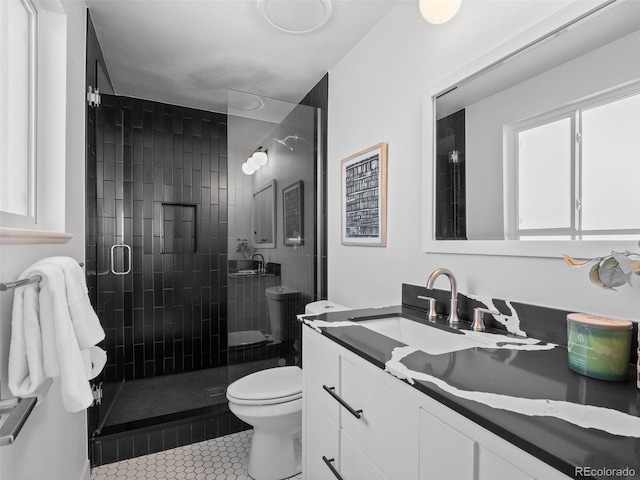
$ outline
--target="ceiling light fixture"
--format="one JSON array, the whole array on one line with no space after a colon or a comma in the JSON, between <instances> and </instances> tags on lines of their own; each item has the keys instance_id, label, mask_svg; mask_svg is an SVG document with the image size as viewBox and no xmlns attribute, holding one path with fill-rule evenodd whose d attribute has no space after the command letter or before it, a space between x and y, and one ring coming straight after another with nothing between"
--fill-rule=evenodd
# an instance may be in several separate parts
<instances>
[{"instance_id":1,"label":"ceiling light fixture","mask_svg":"<svg viewBox=\"0 0 640 480\"><path fill-rule=\"evenodd\" d=\"M433 24L442 24L452 19L458 11L461 5L462 0L420 0L419 5L421 13L425 20Z\"/></svg>"},{"instance_id":2,"label":"ceiling light fixture","mask_svg":"<svg viewBox=\"0 0 640 480\"><path fill-rule=\"evenodd\" d=\"M233 109L243 112L251 112L261 110L265 105L263 99L256 95L232 90L229 90L228 97L228 106L231 114Z\"/></svg>"},{"instance_id":3,"label":"ceiling light fixture","mask_svg":"<svg viewBox=\"0 0 640 480\"><path fill-rule=\"evenodd\" d=\"M331 0L297 0L293 1L273 0L257 0L258 9L263 18L275 28L283 32L291 34L305 34L310 33L321 28L329 21L332 11L332 5Z\"/></svg>"}]
</instances>

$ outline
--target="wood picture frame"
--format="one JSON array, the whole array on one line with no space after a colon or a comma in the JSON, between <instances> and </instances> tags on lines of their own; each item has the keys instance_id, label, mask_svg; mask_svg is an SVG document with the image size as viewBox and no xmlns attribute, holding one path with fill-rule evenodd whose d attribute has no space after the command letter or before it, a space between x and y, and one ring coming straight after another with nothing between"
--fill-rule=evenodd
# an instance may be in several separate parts
<instances>
[{"instance_id":1,"label":"wood picture frame","mask_svg":"<svg viewBox=\"0 0 640 480\"><path fill-rule=\"evenodd\" d=\"M385 141L341 160L341 233L343 245L376 246L386 246L387 236L386 227L387 205L387 153L388 145Z\"/></svg>"},{"instance_id":2,"label":"wood picture frame","mask_svg":"<svg viewBox=\"0 0 640 480\"><path fill-rule=\"evenodd\" d=\"M303 181L300 180L283 189L283 237L285 246L300 246L304 244L304 204Z\"/></svg>"}]
</instances>

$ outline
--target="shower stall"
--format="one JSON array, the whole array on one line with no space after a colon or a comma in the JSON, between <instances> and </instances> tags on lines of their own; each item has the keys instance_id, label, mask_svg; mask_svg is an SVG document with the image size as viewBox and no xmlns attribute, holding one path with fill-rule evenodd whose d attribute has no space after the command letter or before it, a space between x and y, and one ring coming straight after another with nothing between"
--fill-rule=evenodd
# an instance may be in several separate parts
<instances>
[{"instance_id":1,"label":"shower stall","mask_svg":"<svg viewBox=\"0 0 640 480\"><path fill-rule=\"evenodd\" d=\"M254 96L262 107L254 112L232 106L235 99L247 94L229 91L229 112L219 113L115 95L89 20L87 84L102 91L99 103L87 107L87 159L86 270L90 296L106 334L104 345L109 361L93 386L98 398L88 414L90 460L95 466L203 440L249 428L229 412L225 393L229 382L260 369L300 362L300 328L295 319L305 303L324 297L327 288L320 273L326 269L325 241L321 221L324 136L321 109ZM248 176L241 166L257 150L267 151L267 163ZM326 102L326 77L306 103ZM262 241L264 217L269 219L270 241ZM259 195L265 183L270 185L269 195ZM277 114L267 114L270 104L277 106Z\"/></svg>"},{"instance_id":2,"label":"shower stall","mask_svg":"<svg viewBox=\"0 0 640 480\"><path fill-rule=\"evenodd\" d=\"M227 356L227 200L226 115L111 95L103 94L100 106L93 109L95 124L95 160L88 165L90 181L95 181L95 199L89 199L92 232L88 235L87 262L91 297L106 334L104 345L109 359L100 380L102 393L93 437L180 420L186 416L215 414L226 400L224 394L228 383Z\"/></svg>"}]
</instances>

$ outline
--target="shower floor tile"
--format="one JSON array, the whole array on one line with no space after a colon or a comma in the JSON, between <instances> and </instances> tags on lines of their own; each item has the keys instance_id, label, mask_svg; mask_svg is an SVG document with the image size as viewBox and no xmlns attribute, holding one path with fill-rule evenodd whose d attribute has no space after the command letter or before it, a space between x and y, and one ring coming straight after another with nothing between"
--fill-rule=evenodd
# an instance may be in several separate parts
<instances>
[{"instance_id":1,"label":"shower floor tile","mask_svg":"<svg viewBox=\"0 0 640 480\"><path fill-rule=\"evenodd\" d=\"M228 383L228 367L215 368L129 381L124 382L106 421L105 426L117 425L174 413L187 411L227 402L225 394Z\"/></svg>"},{"instance_id":2,"label":"shower floor tile","mask_svg":"<svg viewBox=\"0 0 640 480\"><path fill-rule=\"evenodd\" d=\"M184 480L188 479L199 480L251 480L247 473L248 457L251 443L252 429L210 440L156 453L93 468L91 472L91 480L116 480L151 479ZM301 480L303 475L299 474L290 479Z\"/></svg>"}]
</instances>

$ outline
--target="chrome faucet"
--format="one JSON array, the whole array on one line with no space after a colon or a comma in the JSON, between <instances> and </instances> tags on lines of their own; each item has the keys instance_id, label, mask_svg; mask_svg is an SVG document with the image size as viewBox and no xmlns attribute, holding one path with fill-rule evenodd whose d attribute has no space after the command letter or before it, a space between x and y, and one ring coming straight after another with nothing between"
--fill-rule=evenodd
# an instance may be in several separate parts
<instances>
[{"instance_id":1,"label":"chrome faucet","mask_svg":"<svg viewBox=\"0 0 640 480\"><path fill-rule=\"evenodd\" d=\"M426 288L429 289L433 289L434 281L441 275L445 275L449 279L451 288L450 313L449 312L448 323L456 326L459 322L457 311L457 283L454 274L450 270L443 268L438 268L429 276Z\"/></svg>"},{"instance_id":2,"label":"chrome faucet","mask_svg":"<svg viewBox=\"0 0 640 480\"><path fill-rule=\"evenodd\" d=\"M258 275L262 275L266 273L266 265L264 257L261 253L257 252L251 255L250 260L254 260L254 257L258 256L261 258L261 262L259 267L258 270Z\"/></svg>"}]
</instances>

